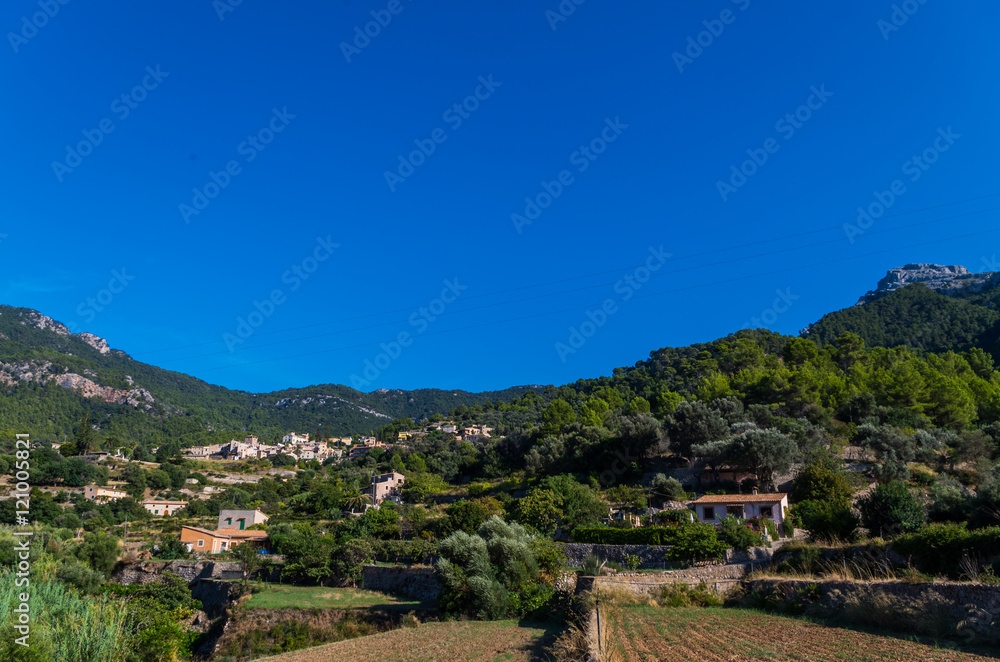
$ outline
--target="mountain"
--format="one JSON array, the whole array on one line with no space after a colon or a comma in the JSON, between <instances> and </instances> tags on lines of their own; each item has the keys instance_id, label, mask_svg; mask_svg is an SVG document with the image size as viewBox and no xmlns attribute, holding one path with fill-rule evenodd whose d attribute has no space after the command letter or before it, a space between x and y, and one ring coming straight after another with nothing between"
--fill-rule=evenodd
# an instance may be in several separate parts
<instances>
[{"instance_id":1,"label":"mountain","mask_svg":"<svg viewBox=\"0 0 1000 662\"><path fill-rule=\"evenodd\" d=\"M399 417L416 419L455 408L510 400L540 386L524 386L479 393L458 390L420 389L411 391L382 389L367 394L343 385L326 384L267 393L251 393L213 385L188 375L159 368L132 359L123 351L112 349L105 340L89 333L76 334L60 323L32 309L0 306L0 433L28 432L40 438L62 439L74 429L88 408L105 435L131 439L154 445L175 441L183 446L227 440L237 433L252 432L264 438L292 431L314 433L321 426L328 435L367 433Z\"/></svg>"},{"instance_id":2,"label":"mountain","mask_svg":"<svg viewBox=\"0 0 1000 662\"><path fill-rule=\"evenodd\" d=\"M920 283L933 291L950 296L969 296L994 287L1000 280L1000 272L972 273L963 266L947 266L924 263L915 263L888 270L886 276L879 281L875 290L870 291L861 297L856 305L871 303L911 284Z\"/></svg>"},{"instance_id":3,"label":"mountain","mask_svg":"<svg viewBox=\"0 0 1000 662\"><path fill-rule=\"evenodd\" d=\"M1000 272L972 274L965 267L930 264L909 264L890 270L879 282L877 288L865 294L855 306L828 314L805 330L802 335L822 345L831 344L836 337L847 331L859 334L869 346L895 347L904 346L937 352L950 350L965 351L978 346L1000 359L1000 276Z\"/></svg>"}]
</instances>

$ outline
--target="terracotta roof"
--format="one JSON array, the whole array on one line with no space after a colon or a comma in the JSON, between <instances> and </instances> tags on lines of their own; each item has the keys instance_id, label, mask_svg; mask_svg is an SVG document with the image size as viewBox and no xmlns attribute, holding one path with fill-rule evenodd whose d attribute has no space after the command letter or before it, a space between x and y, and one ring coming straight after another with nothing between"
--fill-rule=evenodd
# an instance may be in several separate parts
<instances>
[{"instance_id":1,"label":"terracotta roof","mask_svg":"<svg viewBox=\"0 0 1000 662\"><path fill-rule=\"evenodd\" d=\"M189 502L185 501L159 500L147 500L142 503L145 505L158 505L162 504L169 505L176 505L180 504L183 505L187 505Z\"/></svg>"},{"instance_id":2,"label":"terracotta roof","mask_svg":"<svg viewBox=\"0 0 1000 662\"><path fill-rule=\"evenodd\" d=\"M691 503L694 504L732 504L755 503L767 502L768 503L775 503L780 501L787 496L787 493L763 493L759 494L737 495L709 495L703 496Z\"/></svg>"},{"instance_id":3,"label":"terracotta roof","mask_svg":"<svg viewBox=\"0 0 1000 662\"><path fill-rule=\"evenodd\" d=\"M226 528L216 530L214 533L217 537L243 538L266 538L268 534L266 531L254 530L242 530Z\"/></svg>"}]
</instances>

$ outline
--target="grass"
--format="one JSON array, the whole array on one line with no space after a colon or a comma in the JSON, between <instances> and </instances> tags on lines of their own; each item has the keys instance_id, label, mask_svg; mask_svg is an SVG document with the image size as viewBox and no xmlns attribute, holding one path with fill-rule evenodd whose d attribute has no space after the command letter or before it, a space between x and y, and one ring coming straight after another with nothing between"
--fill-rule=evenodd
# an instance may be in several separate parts
<instances>
[{"instance_id":1,"label":"grass","mask_svg":"<svg viewBox=\"0 0 1000 662\"><path fill-rule=\"evenodd\" d=\"M903 660L910 662L938 661L975 662L997 659L952 648L943 648L914 639L826 626L803 619L765 613L753 610L725 608L666 608L652 602L645 604L610 604L604 608L609 630L606 640L608 662L627 662L643 660L771 660L775 662L845 660L864 662Z\"/></svg>"},{"instance_id":2,"label":"grass","mask_svg":"<svg viewBox=\"0 0 1000 662\"><path fill-rule=\"evenodd\" d=\"M271 662L401 662L464 662L472 660L479 662L525 662L544 658L543 648L556 634L555 627L507 620L488 622L469 621L424 623L416 627L405 627L384 633L311 648L262 659Z\"/></svg>"},{"instance_id":3,"label":"grass","mask_svg":"<svg viewBox=\"0 0 1000 662\"><path fill-rule=\"evenodd\" d=\"M308 587L273 584L263 584L260 592L254 593L246 604L247 608L268 609L295 608L306 609L349 609L374 608L410 610L429 608L418 600L407 599L376 592L350 588Z\"/></svg>"}]
</instances>

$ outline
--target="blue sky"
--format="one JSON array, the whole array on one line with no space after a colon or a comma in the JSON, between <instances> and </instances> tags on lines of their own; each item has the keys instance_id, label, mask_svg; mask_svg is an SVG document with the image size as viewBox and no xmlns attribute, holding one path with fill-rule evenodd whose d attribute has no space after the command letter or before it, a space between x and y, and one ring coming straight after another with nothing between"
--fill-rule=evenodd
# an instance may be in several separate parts
<instances>
[{"instance_id":1,"label":"blue sky","mask_svg":"<svg viewBox=\"0 0 1000 662\"><path fill-rule=\"evenodd\" d=\"M12 0L1 11L0 84L7 93L0 114L6 132L0 176L0 302L34 308L82 331L94 332L135 358L231 387L257 391L332 382L371 389L433 387L484 390L519 384L566 383L640 361L654 348L712 340L752 323L793 334L828 311L850 306L890 268L910 262L938 262L987 271L1000 255L997 110L996 2L861 2L775 8L759 0L689 3L636 2L432 3L417 1L257 2L98 3ZM858 206L880 212L882 217L858 221Z\"/></svg>"}]
</instances>

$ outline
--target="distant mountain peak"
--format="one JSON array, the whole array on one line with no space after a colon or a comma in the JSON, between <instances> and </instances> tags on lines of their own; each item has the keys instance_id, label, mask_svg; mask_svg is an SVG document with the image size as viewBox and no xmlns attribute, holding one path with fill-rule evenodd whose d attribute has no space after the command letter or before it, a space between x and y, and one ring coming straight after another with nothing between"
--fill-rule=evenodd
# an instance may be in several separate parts
<instances>
[{"instance_id":1,"label":"distant mountain peak","mask_svg":"<svg viewBox=\"0 0 1000 662\"><path fill-rule=\"evenodd\" d=\"M928 263L913 263L891 269L878 283L876 289L868 292L860 298L856 305L862 305L879 299L897 290L914 283L921 283L930 289L945 295L952 296L959 294L975 293L997 283L1000 278L1000 272L971 273L966 267L958 265L943 265Z\"/></svg>"}]
</instances>

